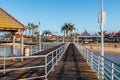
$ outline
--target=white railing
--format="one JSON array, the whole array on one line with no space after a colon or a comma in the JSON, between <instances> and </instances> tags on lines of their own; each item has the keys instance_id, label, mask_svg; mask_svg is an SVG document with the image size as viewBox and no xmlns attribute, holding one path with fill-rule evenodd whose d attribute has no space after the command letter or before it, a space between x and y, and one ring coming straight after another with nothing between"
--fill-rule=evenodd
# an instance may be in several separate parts
<instances>
[{"instance_id":1,"label":"white railing","mask_svg":"<svg viewBox=\"0 0 120 80\"><path fill-rule=\"evenodd\" d=\"M37 52L41 52L41 51L47 50L56 46L61 45L63 43L59 42L59 43L51 42L51 43L43 43L41 44L41 47L37 45L28 45L28 46L24 46L24 49L28 48L29 49L29 55L31 55L37 53ZM2 56L21 56L21 51L20 50L21 50L21 48L20 45L15 46L15 54L13 54L13 46L10 46L9 45L7 46L7 45L0 45L0 56L2 57ZM25 50L24 50L25 51Z\"/></svg>"},{"instance_id":2,"label":"white railing","mask_svg":"<svg viewBox=\"0 0 120 80\"><path fill-rule=\"evenodd\" d=\"M47 77L50 72L54 70L55 65L57 65L59 60L60 60L63 55L67 49L69 45L69 43L65 44L54 50L44 55L34 55L30 56L16 57L1 57L0 60L0 74L3 74L1 73L5 74L10 71L15 71L28 70L28 71L32 69L38 69L38 71L41 70L40 72L43 72L42 75L38 76L25 77L27 80L32 79L41 78L45 78L47 80ZM13 62L14 64L18 64L18 65L22 63L23 64L25 65L23 67L21 64L21 67L16 65L13 66ZM27 63L28 62L24 62L26 63L23 62L28 60L30 60L32 61L28 63L29 64L31 65L27 65ZM35 65L36 62L33 61L36 59L38 59L37 62L39 64ZM22 62L20 62L20 59L26 59ZM9 78L10 80L15 78ZM11 62L12 60L12 64Z\"/></svg>"},{"instance_id":3,"label":"white railing","mask_svg":"<svg viewBox=\"0 0 120 80\"><path fill-rule=\"evenodd\" d=\"M46 50L47 50L54 47L62 44L61 42L53 42L51 43L42 43L41 46L41 50L40 47L37 45L33 45L29 47L29 52L30 50L29 54L31 55L36 53L39 52Z\"/></svg>"},{"instance_id":4,"label":"white railing","mask_svg":"<svg viewBox=\"0 0 120 80\"><path fill-rule=\"evenodd\" d=\"M103 77L104 79L102 80L120 80L120 65L102 56L94 53L90 50L81 45L77 44L75 44L79 51L89 64L91 67L91 68L95 69L96 73L97 71L98 78L99 78ZM103 65L104 68L104 71L102 71L102 63L104 63L104 67ZM102 57L104 60L105 61L102 61ZM104 73L104 75L101 74Z\"/></svg>"}]
</instances>

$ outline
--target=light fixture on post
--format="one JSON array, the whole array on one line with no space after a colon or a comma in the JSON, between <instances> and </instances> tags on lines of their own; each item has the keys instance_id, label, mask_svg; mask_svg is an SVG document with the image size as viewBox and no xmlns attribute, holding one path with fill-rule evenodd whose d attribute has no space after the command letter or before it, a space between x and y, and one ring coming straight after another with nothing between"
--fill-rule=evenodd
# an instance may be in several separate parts
<instances>
[{"instance_id":1,"label":"light fixture on post","mask_svg":"<svg viewBox=\"0 0 120 80\"><path fill-rule=\"evenodd\" d=\"M101 12L99 12L98 17L98 23L100 23L101 37L101 72L102 70L101 74L103 79L104 79L104 57L103 59L104 55L104 35L103 30L104 32L103 28L105 21L106 23L106 17L105 19L106 15L106 14L103 9L103 0L101 0Z\"/></svg>"}]
</instances>

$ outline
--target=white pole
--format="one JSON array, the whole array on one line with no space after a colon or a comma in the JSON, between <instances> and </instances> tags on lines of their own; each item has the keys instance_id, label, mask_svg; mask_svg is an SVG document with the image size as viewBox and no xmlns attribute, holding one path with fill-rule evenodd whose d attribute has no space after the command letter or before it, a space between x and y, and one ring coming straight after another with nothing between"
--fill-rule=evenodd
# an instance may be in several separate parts
<instances>
[{"instance_id":1,"label":"white pole","mask_svg":"<svg viewBox=\"0 0 120 80\"><path fill-rule=\"evenodd\" d=\"M101 20L102 18L101 29L101 41L102 45L101 43L102 50L101 52L102 54L100 55L104 56L104 40L103 27L103 13L102 15L103 11L103 0L101 0L101 18L102 16Z\"/></svg>"},{"instance_id":2,"label":"white pole","mask_svg":"<svg viewBox=\"0 0 120 80\"><path fill-rule=\"evenodd\" d=\"M15 56L15 35L13 35L13 53Z\"/></svg>"},{"instance_id":3,"label":"white pole","mask_svg":"<svg viewBox=\"0 0 120 80\"><path fill-rule=\"evenodd\" d=\"M41 30L39 33L39 51L41 51Z\"/></svg>"},{"instance_id":4,"label":"white pole","mask_svg":"<svg viewBox=\"0 0 120 80\"><path fill-rule=\"evenodd\" d=\"M101 66L102 73L102 77L104 80L104 57L103 59L104 53L104 40L103 27L103 0L101 0L101 57L102 55L101 60L101 64L102 68Z\"/></svg>"},{"instance_id":5,"label":"white pole","mask_svg":"<svg viewBox=\"0 0 120 80\"><path fill-rule=\"evenodd\" d=\"M23 61L23 48L24 50L23 41L23 32L21 32L21 57L22 55L21 61Z\"/></svg>"},{"instance_id":6,"label":"white pole","mask_svg":"<svg viewBox=\"0 0 120 80\"><path fill-rule=\"evenodd\" d=\"M6 47L4 47L4 76L6 72L5 73L6 65L6 59L5 61L6 54L5 56L6 52Z\"/></svg>"}]
</instances>

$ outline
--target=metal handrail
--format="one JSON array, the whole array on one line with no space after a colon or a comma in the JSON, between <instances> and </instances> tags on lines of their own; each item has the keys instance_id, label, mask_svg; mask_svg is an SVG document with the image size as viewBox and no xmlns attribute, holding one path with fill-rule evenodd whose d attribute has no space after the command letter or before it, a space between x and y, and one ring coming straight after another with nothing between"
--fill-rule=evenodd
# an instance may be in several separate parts
<instances>
[{"instance_id":1,"label":"metal handrail","mask_svg":"<svg viewBox=\"0 0 120 80\"><path fill-rule=\"evenodd\" d=\"M42 43L41 46L42 44L41 49L39 49L39 45L34 45L24 46L24 48L28 48L29 50L29 55L36 54L34 53L40 52L46 50L47 50L54 47L59 45L63 43L59 42L59 43L52 42L50 43ZM19 55L21 54L17 55L18 52L20 53L20 49L20 45L17 45L16 47L15 54L13 55L12 52L13 54L12 47L11 45L0 45L0 48L2 48L1 52L0 50L0 56L4 56L4 54L9 54L7 53L10 52L8 53L12 55L7 55L9 56L21 56ZM6 51L2 49L5 49L10 51L7 51ZM16 51L18 48L19 50L19 51ZM1 55L1 53L2 53L2 54ZM6 56L6 55L5 55L5 56Z\"/></svg>"},{"instance_id":2,"label":"metal handrail","mask_svg":"<svg viewBox=\"0 0 120 80\"><path fill-rule=\"evenodd\" d=\"M67 44L65 44L52 51L47 54L43 55L35 55L27 56L19 57L21 56L17 57L4 57L0 58L1 61L4 61L12 59L22 59L20 58L27 59L25 58L29 59L32 58L30 59L37 58L43 58L44 60L44 64L41 64L37 66L25 66L27 67L23 66L25 67L15 68L16 67L10 68L6 68L6 66L5 62L2 63L5 65L0 65L0 66L4 66L1 70L0 68L0 73L3 72L3 74L6 74L6 72L11 71L18 70L29 69L40 68L44 68L45 73L44 71L45 74L41 76L31 77L25 79L34 79L43 77L47 80L47 77L50 72L54 70L55 65L57 65L59 60L60 60L64 53L67 49L69 45L69 43ZM50 68L50 64L52 64L52 65Z\"/></svg>"},{"instance_id":3,"label":"metal handrail","mask_svg":"<svg viewBox=\"0 0 120 80\"><path fill-rule=\"evenodd\" d=\"M95 68L94 69L97 73L99 79L101 75L101 78L103 75L103 79L106 80L120 80L120 65L116 63L115 62L108 59L107 58L100 55L98 55L94 53L89 49L88 49L83 46L76 43L77 44L75 44L78 49L84 58L85 60L86 58L86 61L90 64L91 68ZM101 69L102 67L102 62L104 63L104 70L103 73ZM103 57L104 61L103 62L102 59ZM104 73L104 75L101 74Z\"/></svg>"}]
</instances>

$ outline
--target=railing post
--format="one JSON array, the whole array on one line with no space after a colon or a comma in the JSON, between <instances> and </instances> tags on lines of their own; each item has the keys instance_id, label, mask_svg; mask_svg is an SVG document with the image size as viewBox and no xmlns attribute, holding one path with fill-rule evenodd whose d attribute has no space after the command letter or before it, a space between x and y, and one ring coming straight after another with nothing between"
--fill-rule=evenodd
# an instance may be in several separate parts
<instances>
[{"instance_id":1,"label":"railing post","mask_svg":"<svg viewBox=\"0 0 120 80\"><path fill-rule=\"evenodd\" d=\"M56 66L57 64L57 59L58 61L57 57L58 55L57 54L57 50L59 49L56 49L55 53L56 51Z\"/></svg>"},{"instance_id":2,"label":"railing post","mask_svg":"<svg viewBox=\"0 0 120 80\"><path fill-rule=\"evenodd\" d=\"M43 42L42 47L45 52L45 44Z\"/></svg>"},{"instance_id":3,"label":"railing post","mask_svg":"<svg viewBox=\"0 0 120 80\"><path fill-rule=\"evenodd\" d=\"M59 54L58 52L58 61L60 61L61 51L60 53L61 49L61 46L58 50Z\"/></svg>"},{"instance_id":4,"label":"railing post","mask_svg":"<svg viewBox=\"0 0 120 80\"><path fill-rule=\"evenodd\" d=\"M47 42L45 45L45 50L47 50Z\"/></svg>"},{"instance_id":5,"label":"railing post","mask_svg":"<svg viewBox=\"0 0 120 80\"><path fill-rule=\"evenodd\" d=\"M84 48L82 46L82 55L84 58Z\"/></svg>"},{"instance_id":6,"label":"railing post","mask_svg":"<svg viewBox=\"0 0 120 80\"><path fill-rule=\"evenodd\" d=\"M49 48L49 42L47 45L47 51Z\"/></svg>"},{"instance_id":7,"label":"railing post","mask_svg":"<svg viewBox=\"0 0 120 80\"><path fill-rule=\"evenodd\" d=\"M32 55L32 46L30 46L30 55Z\"/></svg>"},{"instance_id":8,"label":"railing post","mask_svg":"<svg viewBox=\"0 0 120 80\"><path fill-rule=\"evenodd\" d=\"M44 48L46 51L46 44L44 44Z\"/></svg>"},{"instance_id":9,"label":"railing post","mask_svg":"<svg viewBox=\"0 0 120 80\"><path fill-rule=\"evenodd\" d=\"M83 56L85 60L85 50L83 46Z\"/></svg>"},{"instance_id":10,"label":"railing post","mask_svg":"<svg viewBox=\"0 0 120 80\"><path fill-rule=\"evenodd\" d=\"M100 56L98 56L98 66L97 64L98 68L97 71L98 69L98 79L99 79L100 67L100 63L99 65L100 61Z\"/></svg>"},{"instance_id":11,"label":"railing post","mask_svg":"<svg viewBox=\"0 0 120 80\"><path fill-rule=\"evenodd\" d=\"M82 56L82 46L80 44L80 53Z\"/></svg>"},{"instance_id":12,"label":"railing post","mask_svg":"<svg viewBox=\"0 0 120 80\"><path fill-rule=\"evenodd\" d=\"M52 71L54 71L54 52L52 52Z\"/></svg>"},{"instance_id":13,"label":"railing post","mask_svg":"<svg viewBox=\"0 0 120 80\"><path fill-rule=\"evenodd\" d=\"M86 56L87 60L87 64L88 62L88 48L86 51L87 55L86 54L87 58Z\"/></svg>"},{"instance_id":14,"label":"railing post","mask_svg":"<svg viewBox=\"0 0 120 80\"><path fill-rule=\"evenodd\" d=\"M5 73L6 65L6 61L5 59L6 55L5 57L6 52L6 48L4 48L4 76L6 72Z\"/></svg>"},{"instance_id":15,"label":"railing post","mask_svg":"<svg viewBox=\"0 0 120 80\"><path fill-rule=\"evenodd\" d=\"M86 48L84 46L84 59L86 59Z\"/></svg>"},{"instance_id":16,"label":"railing post","mask_svg":"<svg viewBox=\"0 0 120 80\"><path fill-rule=\"evenodd\" d=\"M45 51L46 49L46 42L45 44Z\"/></svg>"},{"instance_id":17,"label":"railing post","mask_svg":"<svg viewBox=\"0 0 120 80\"><path fill-rule=\"evenodd\" d=\"M47 62L47 56L45 56L45 80L49 80L47 78L48 73L47 75L48 70L47 72L47 65L48 67Z\"/></svg>"},{"instance_id":18,"label":"railing post","mask_svg":"<svg viewBox=\"0 0 120 80\"><path fill-rule=\"evenodd\" d=\"M46 51L47 49L47 43L46 45Z\"/></svg>"},{"instance_id":19,"label":"railing post","mask_svg":"<svg viewBox=\"0 0 120 80\"><path fill-rule=\"evenodd\" d=\"M61 47L60 53L61 55L60 54L60 59L61 59L63 55L64 49L66 47L66 43L65 45Z\"/></svg>"},{"instance_id":20,"label":"railing post","mask_svg":"<svg viewBox=\"0 0 120 80\"><path fill-rule=\"evenodd\" d=\"M93 68L93 52L91 50L91 55L90 59L91 57L91 63L90 61L91 65L91 68Z\"/></svg>"},{"instance_id":21,"label":"railing post","mask_svg":"<svg viewBox=\"0 0 120 80\"><path fill-rule=\"evenodd\" d=\"M105 57L101 56L101 71L102 79L104 79L104 58Z\"/></svg>"},{"instance_id":22,"label":"railing post","mask_svg":"<svg viewBox=\"0 0 120 80\"><path fill-rule=\"evenodd\" d=\"M62 46L60 50L60 59L61 61L62 53L62 48L65 46Z\"/></svg>"},{"instance_id":23,"label":"railing post","mask_svg":"<svg viewBox=\"0 0 120 80\"><path fill-rule=\"evenodd\" d=\"M111 70L112 68L111 73L111 80L114 80L114 63L112 63L112 67Z\"/></svg>"},{"instance_id":24,"label":"railing post","mask_svg":"<svg viewBox=\"0 0 120 80\"><path fill-rule=\"evenodd\" d=\"M35 51L37 54L37 44L36 47L36 51Z\"/></svg>"}]
</instances>

